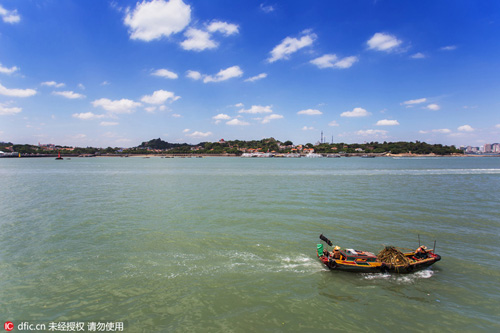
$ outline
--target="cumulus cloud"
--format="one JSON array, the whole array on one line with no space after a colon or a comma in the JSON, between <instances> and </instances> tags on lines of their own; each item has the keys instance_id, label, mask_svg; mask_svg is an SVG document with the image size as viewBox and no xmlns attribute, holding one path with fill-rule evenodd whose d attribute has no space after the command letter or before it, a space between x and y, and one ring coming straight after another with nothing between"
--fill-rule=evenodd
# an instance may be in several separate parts
<instances>
[{"instance_id":1,"label":"cumulus cloud","mask_svg":"<svg viewBox=\"0 0 500 333\"><path fill-rule=\"evenodd\" d=\"M474 127L473 129L470 125L464 125L459 127L458 126L458 131L465 132L472 132L474 131Z\"/></svg>"},{"instance_id":2,"label":"cumulus cloud","mask_svg":"<svg viewBox=\"0 0 500 333\"><path fill-rule=\"evenodd\" d=\"M91 112L87 112L85 113L76 113L72 115L75 119L76 118L83 120L89 120L100 119L105 117L105 115L101 115L95 114Z\"/></svg>"},{"instance_id":3,"label":"cumulus cloud","mask_svg":"<svg viewBox=\"0 0 500 333\"><path fill-rule=\"evenodd\" d=\"M250 109L242 109L238 112L240 113L257 114L267 113L271 113L273 112L270 106L253 105Z\"/></svg>"},{"instance_id":4,"label":"cumulus cloud","mask_svg":"<svg viewBox=\"0 0 500 333\"><path fill-rule=\"evenodd\" d=\"M322 56L312 60L309 62L322 69L325 68L332 68L345 69L351 67L354 63L358 61L358 57L354 56L346 57L339 60L335 54L326 54Z\"/></svg>"},{"instance_id":5,"label":"cumulus cloud","mask_svg":"<svg viewBox=\"0 0 500 333\"><path fill-rule=\"evenodd\" d=\"M10 68L4 67L0 64L0 73L7 74L11 74L19 70L19 68L15 66L14 66Z\"/></svg>"},{"instance_id":6,"label":"cumulus cloud","mask_svg":"<svg viewBox=\"0 0 500 333\"><path fill-rule=\"evenodd\" d=\"M37 93L36 90L32 89L11 89L7 88L0 84L0 95L2 95L14 97L20 97L24 98L25 97L29 97L34 95Z\"/></svg>"},{"instance_id":7,"label":"cumulus cloud","mask_svg":"<svg viewBox=\"0 0 500 333\"><path fill-rule=\"evenodd\" d=\"M267 77L267 73L262 73L257 75L244 80L246 82L254 82L256 81Z\"/></svg>"},{"instance_id":8,"label":"cumulus cloud","mask_svg":"<svg viewBox=\"0 0 500 333\"><path fill-rule=\"evenodd\" d=\"M181 43L181 47L186 50L198 51L202 51L206 49L212 49L217 47L219 45L211 39L211 35L207 32L199 29L189 28L184 35L188 38Z\"/></svg>"},{"instance_id":9,"label":"cumulus cloud","mask_svg":"<svg viewBox=\"0 0 500 333\"><path fill-rule=\"evenodd\" d=\"M58 88L64 87L65 85L64 83L60 83L53 81L45 81L47 82L42 82L41 84L42 86L46 86Z\"/></svg>"},{"instance_id":10,"label":"cumulus cloud","mask_svg":"<svg viewBox=\"0 0 500 333\"><path fill-rule=\"evenodd\" d=\"M124 20L124 24L129 27L130 39L137 39L145 41L150 41L181 32L187 27L191 20L191 7L180 0L172 0L168 1L162 0L154 0L148 1L138 2L133 10L128 10Z\"/></svg>"},{"instance_id":11,"label":"cumulus cloud","mask_svg":"<svg viewBox=\"0 0 500 333\"><path fill-rule=\"evenodd\" d=\"M321 115L322 113L321 111L314 109L309 109L305 110L298 111L297 114L302 115Z\"/></svg>"},{"instance_id":12,"label":"cumulus cloud","mask_svg":"<svg viewBox=\"0 0 500 333\"><path fill-rule=\"evenodd\" d=\"M85 95L73 92L74 91L55 91L51 94L61 96L70 99L81 99L86 97Z\"/></svg>"},{"instance_id":13,"label":"cumulus cloud","mask_svg":"<svg viewBox=\"0 0 500 333\"><path fill-rule=\"evenodd\" d=\"M219 21L212 21L207 27L207 31L214 33L214 32L218 32L222 33L227 36L231 35L236 34L239 32L239 26L237 25Z\"/></svg>"},{"instance_id":14,"label":"cumulus cloud","mask_svg":"<svg viewBox=\"0 0 500 333\"><path fill-rule=\"evenodd\" d=\"M208 82L219 82L227 80L233 78L237 77L241 77L243 74L243 72L239 66L233 66L226 69L221 70L215 75L214 76L210 75L206 75L204 78L203 82L207 83Z\"/></svg>"},{"instance_id":15,"label":"cumulus cloud","mask_svg":"<svg viewBox=\"0 0 500 333\"><path fill-rule=\"evenodd\" d=\"M279 119L283 119L284 117L283 115L275 114L265 116L262 120L262 124L264 124L268 123L272 120Z\"/></svg>"},{"instance_id":16,"label":"cumulus cloud","mask_svg":"<svg viewBox=\"0 0 500 333\"><path fill-rule=\"evenodd\" d=\"M13 115L21 112L22 110L22 108L16 107L9 107L5 105L1 104L0 105L0 116L11 115Z\"/></svg>"},{"instance_id":17,"label":"cumulus cloud","mask_svg":"<svg viewBox=\"0 0 500 333\"><path fill-rule=\"evenodd\" d=\"M223 120L230 120L231 118L230 116L226 114L220 113L221 114L217 114L217 115L211 118L216 121L214 122L217 124L218 124Z\"/></svg>"},{"instance_id":18,"label":"cumulus cloud","mask_svg":"<svg viewBox=\"0 0 500 333\"><path fill-rule=\"evenodd\" d=\"M440 50L447 51L451 51L457 49L457 46L453 45L450 45L442 47L441 46Z\"/></svg>"},{"instance_id":19,"label":"cumulus cloud","mask_svg":"<svg viewBox=\"0 0 500 333\"><path fill-rule=\"evenodd\" d=\"M436 104L430 104L425 107L428 109L434 111L436 111L440 109L440 106Z\"/></svg>"},{"instance_id":20,"label":"cumulus cloud","mask_svg":"<svg viewBox=\"0 0 500 333\"><path fill-rule=\"evenodd\" d=\"M418 52L419 53L416 53L410 56L410 58L415 59L422 59L427 57L422 53Z\"/></svg>"},{"instance_id":21,"label":"cumulus cloud","mask_svg":"<svg viewBox=\"0 0 500 333\"><path fill-rule=\"evenodd\" d=\"M113 122L103 121L98 125L103 126L116 126L120 124L117 122Z\"/></svg>"},{"instance_id":22,"label":"cumulus cloud","mask_svg":"<svg viewBox=\"0 0 500 333\"><path fill-rule=\"evenodd\" d=\"M376 124L376 126L391 126L400 125L398 121L396 120L391 120L385 119L383 120L379 120Z\"/></svg>"},{"instance_id":23,"label":"cumulus cloud","mask_svg":"<svg viewBox=\"0 0 500 333\"><path fill-rule=\"evenodd\" d=\"M169 100L173 102L181 98L179 97L181 96L176 96L173 92L162 90L156 90L158 91L154 91L152 95L146 95L141 98L141 101L148 104L152 104L159 105L164 103Z\"/></svg>"},{"instance_id":24,"label":"cumulus cloud","mask_svg":"<svg viewBox=\"0 0 500 333\"><path fill-rule=\"evenodd\" d=\"M202 78L202 74L200 72L191 70L188 70L186 73L186 77L190 78L194 80L198 80Z\"/></svg>"},{"instance_id":25,"label":"cumulus cloud","mask_svg":"<svg viewBox=\"0 0 500 333\"><path fill-rule=\"evenodd\" d=\"M369 116L371 113L364 109L357 107L359 108L355 108L351 111L348 111L341 113L340 117L362 117Z\"/></svg>"},{"instance_id":26,"label":"cumulus cloud","mask_svg":"<svg viewBox=\"0 0 500 333\"><path fill-rule=\"evenodd\" d=\"M360 130L356 132L357 135L366 136L373 136L380 135L385 136L387 133L387 131L383 130L377 130L370 129L366 130Z\"/></svg>"},{"instance_id":27,"label":"cumulus cloud","mask_svg":"<svg viewBox=\"0 0 500 333\"><path fill-rule=\"evenodd\" d=\"M427 101L427 99L425 98L421 98L419 99L409 100L402 103L400 104L402 105L413 106L411 105L423 103Z\"/></svg>"},{"instance_id":28,"label":"cumulus cloud","mask_svg":"<svg viewBox=\"0 0 500 333\"><path fill-rule=\"evenodd\" d=\"M302 129L303 131L314 130L314 127L312 127L304 126Z\"/></svg>"},{"instance_id":29,"label":"cumulus cloud","mask_svg":"<svg viewBox=\"0 0 500 333\"><path fill-rule=\"evenodd\" d=\"M390 52L396 49L400 44L401 46L402 41L397 39L395 36L389 34L383 33L375 33L367 42L369 49L380 51Z\"/></svg>"},{"instance_id":30,"label":"cumulus cloud","mask_svg":"<svg viewBox=\"0 0 500 333\"><path fill-rule=\"evenodd\" d=\"M4 8L4 7L0 5L0 17L2 18L3 22L12 24L20 22L20 17L16 9L12 10L8 10Z\"/></svg>"},{"instance_id":31,"label":"cumulus cloud","mask_svg":"<svg viewBox=\"0 0 500 333\"><path fill-rule=\"evenodd\" d=\"M299 39L290 37L286 37L281 43L274 47L272 51L270 52L271 56L267 60L270 64L278 60L284 59L288 59L290 55L305 47L312 45L317 38L316 34L312 33L307 33Z\"/></svg>"},{"instance_id":32,"label":"cumulus cloud","mask_svg":"<svg viewBox=\"0 0 500 333\"><path fill-rule=\"evenodd\" d=\"M204 132L196 131L190 134L187 134L187 136L195 138L202 138L211 136L214 134L211 132Z\"/></svg>"},{"instance_id":33,"label":"cumulus cloud","mask_svg":"<svg viewBox=\"0 0 500 333\"><path fill-rule=\"evenodd\" d=\"M332 122L328 123L328 126L332 126L333 127L338 126L340 125L336 122L338 121L330 121Z\"/></svg>"},{"instance_id":34,"label":"cumulus cloud","mask_svg":"<svg viewBox=\"0 0 500 333\"><path fill-rule=\"evenodd\" d=\"M111 100L106 98L102 98L92 102L93 107L100 107L109 112L115 114L127 114L135 112L135 108L142 106L142 104L128 99L115 100Z\"/></svg>"},{"instance_id":35,"label":"cumulus cloud","mask_svg":"<svg viewBox=\"0 0 500 333\"><path fill-rule=\"evenodd\" d=\"M159 69L155 71L150 75L152 75L157 76L169 79L177 79L178 77L178 75L177 74L166 69Z\"/></svg>"},{"instance_id":36,"label":"cumulus cloud","mask_svg":"<svg viewBox=\"0 0 500 333\"><path fill-rule=\"evenodd\" d=\"M435 133L448 134L452 132L450 129L446 129L447 128L443 129L435 129L431 131Z\"/></svg>"},{"instance_id":37,"label":"cumulus cloud","mask_svg":"<svg viewBox=\"0 0 500 333\"><path fill-rule=\"evenodd\" d=\"M276 9L271 5L265 5L262 3L260 4L260 8L265 14L270 13L274 11Z\"/></svg>"},{"instance_id":38,"label":"cumulus cloud","mask_svg":"<svg viewBox=\"0 0 500 333\"><path fill-rule=\"evenodd\" d=\"M235 126L244 126L249 125L249 123L244 121L242 121L236 118L233 119L225 123L228 125Z\"/></svg>"}]
</instances>

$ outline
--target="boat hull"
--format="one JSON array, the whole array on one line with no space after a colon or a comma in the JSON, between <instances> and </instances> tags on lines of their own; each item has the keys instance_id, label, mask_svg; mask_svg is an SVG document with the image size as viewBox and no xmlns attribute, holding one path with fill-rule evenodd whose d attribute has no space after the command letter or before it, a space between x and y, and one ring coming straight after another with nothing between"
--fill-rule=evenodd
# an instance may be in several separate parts
<instances>
[{"instance_id":1,"label":"boat hull","mask_svg":"<svg viewBox=\"0 0 500 333\"><path fill-rule=\"evenodd\" d=\"M406 274L425 269L441 259L440 255L429 253L428 258L417 260L412 260L410 264L406 265L394 265L387 263L376 261L378 262L364 262L341 260L336 260L323 255L318 257L325 265L325 266L331 270L335 270L359 273L387 273L385 272L393 273ZM406 253L405 255L409 257L413 257L414 253Z\"/></svg>"}]
</instances>

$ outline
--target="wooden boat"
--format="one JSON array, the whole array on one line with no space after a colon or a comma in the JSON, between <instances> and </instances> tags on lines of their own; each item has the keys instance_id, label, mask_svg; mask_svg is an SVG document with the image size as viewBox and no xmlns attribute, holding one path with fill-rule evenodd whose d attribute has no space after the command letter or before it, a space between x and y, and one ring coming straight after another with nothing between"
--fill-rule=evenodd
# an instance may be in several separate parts
<instances>
[{"instance_id":1,"label":"wooden boat","mask_svg":"<svg viewBox=\"0 0 500 333\"><path fill-rule=\"evenodd\" d=\"M434 253L434 249L428 249L424 250L401 253L404 257L400 260L389 262L382 261L374 254L370 252L351 249L342 249L334 247L339 250L330 252L323 249L323 244L318 244L317 250L317 254L319 258L329 269L334 270L363 273L383 273L387 272L396 273L409 273L423 269L430 266L441 259L440 255ZM328 245L332 246L332 242L321 234L320 239L324 240Z\"/></svg>"}]
</instances>

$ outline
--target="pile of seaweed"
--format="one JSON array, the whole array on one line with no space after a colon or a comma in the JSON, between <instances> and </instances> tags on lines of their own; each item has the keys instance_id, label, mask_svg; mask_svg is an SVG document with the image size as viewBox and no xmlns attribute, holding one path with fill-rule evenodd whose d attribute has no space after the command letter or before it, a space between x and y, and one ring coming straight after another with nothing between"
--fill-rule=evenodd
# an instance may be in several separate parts
<instances>
[{"instance_id":1,"label":"pile of seaweed","mask_svg":"<svg viewBox=\"0 0 500 333\"><path fill-rule=\"evenodd\" d=\"M406 266L410 264L410 260L406 257L404 255L401 251L397 250L394 246L385 246L385 248L378 253L377 257L381 262L397 266L402 265Z\"/></svg>"}]
</instances>

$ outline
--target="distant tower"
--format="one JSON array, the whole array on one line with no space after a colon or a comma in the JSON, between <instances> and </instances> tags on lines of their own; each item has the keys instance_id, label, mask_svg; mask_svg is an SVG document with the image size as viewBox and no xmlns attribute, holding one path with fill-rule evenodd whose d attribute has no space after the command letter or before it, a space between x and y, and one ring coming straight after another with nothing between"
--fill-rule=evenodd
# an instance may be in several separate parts
<instances>
[{"instance_id":1,"label":"distant tower","mask_svg":"<svg viewBox=\"0 0 500 333\"><path fill-rule=\"evenodd\" d=\"M321 131L321 138L320 143L324 143L323 140L323 131Z\"/></svg>"}]
</instances>

